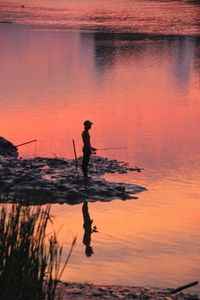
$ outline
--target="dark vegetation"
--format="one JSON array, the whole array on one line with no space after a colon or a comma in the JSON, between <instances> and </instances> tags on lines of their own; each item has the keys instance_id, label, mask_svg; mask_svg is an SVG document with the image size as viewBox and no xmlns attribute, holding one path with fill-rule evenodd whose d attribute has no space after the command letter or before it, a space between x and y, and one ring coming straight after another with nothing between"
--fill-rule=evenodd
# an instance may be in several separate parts
<instances>
[{"instance_id":1,"label":"dark vegetation","mask_svg":"<svg viewBox=\"0 0 200 300\"><path fill-rule=\"evenodd\" d=\"M57 290L57 286L66 265L71 255L76 239L73 242L66 260L63 267L61 269L61 261L62 249L57 240L56 233L46 236L47 223L51 221L50 210L50 205L43 209L40 207L32 208L28 206L23 206L19 205L2 206L0 210L0 299L3 300L50 300L61 299L62 295Z\"/></svg>"}]
</instances>

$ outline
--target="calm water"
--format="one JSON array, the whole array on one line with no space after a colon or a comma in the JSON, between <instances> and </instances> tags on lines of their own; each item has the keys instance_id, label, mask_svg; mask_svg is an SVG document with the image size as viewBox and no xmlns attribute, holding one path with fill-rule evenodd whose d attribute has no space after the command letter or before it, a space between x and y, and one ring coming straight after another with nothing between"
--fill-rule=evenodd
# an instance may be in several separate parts
<instances>
[{"instance_id":1,"label":"calm water","mask_svg":"<svg viewBox=\"0 0 200 300\"><path fill-rule=\"evenodd\" d=\"M0 1L1 17L1 21L10 21L19 24L31 24L52 27L50 28L66 30L67 29L90 30L94 31L99 30L108 30L114 32L118 31L159 33L190 34L199 34L200 24L200 17L199 0L160 1L156 0L75 0L28 0L24 1L10 0L5 1ZM23 9L20 5L24 5Z\"/></svg>"},{"instance_id":2,"label":"calm water","mask_svg":"<svg viewBox=\"0 0 200 300\"><path fill-rule=\"evenodd\" d=\"M95 253L90 257L86 257L83 242L83 225L82 206L56 205L52 206L52 212L55 217L54 229L59 232L59 239L63 243L66 255L73 236L78 235L78 242L69 265L62 279L114 284L145 285L168 287L199 279L200 275L200 223L199 219L200 203L200 142L199 138L200 118L200 7L197 1L116 1L115 5L110 1L93 1L46 1L0 1L0 21L10 21L15 24L0 24L0 87L0 134L17 144L32 139L38 139L36 147L32 144L20 149L20 155L31 157L35 155L54 157L55 156L73 158L72 139L75 139L78 154L81 155L81 133L83 120L91 119L94 123L91 135L93 145L97 147L127 147L126 149L109 151L98 151L100 155L127 161L133 166L145 167L143 172L124 175L109 175L106 179L139 184L147 188L147 192L140 194L138 200L126 201L115 200L109 203L89 203L89 214L100 232L92 234L92 246Z\"/></svg>"}]
</instances>

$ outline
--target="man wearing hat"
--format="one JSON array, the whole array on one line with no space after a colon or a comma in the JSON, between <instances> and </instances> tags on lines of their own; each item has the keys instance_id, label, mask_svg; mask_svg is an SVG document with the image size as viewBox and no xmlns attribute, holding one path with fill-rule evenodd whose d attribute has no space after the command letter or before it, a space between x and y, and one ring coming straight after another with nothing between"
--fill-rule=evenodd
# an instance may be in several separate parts
<instances>
[{"instance_id":1,"label":"man wearing hat","mask_svg":"<svg viewBox=\"0 0 200 300\"><path fill-rule=\"evenodd\" d=\"M94 150L95 151L97 150L91 146L90 141L90 137L89 130L90 130L93 123L91 121L87 120L83 122L84 127L84 131L82 133L83 147L83 153L82 166L82 170L84 177L84 178L88 178L88 166L91 154Z\"/></svg>"}]
</instances>

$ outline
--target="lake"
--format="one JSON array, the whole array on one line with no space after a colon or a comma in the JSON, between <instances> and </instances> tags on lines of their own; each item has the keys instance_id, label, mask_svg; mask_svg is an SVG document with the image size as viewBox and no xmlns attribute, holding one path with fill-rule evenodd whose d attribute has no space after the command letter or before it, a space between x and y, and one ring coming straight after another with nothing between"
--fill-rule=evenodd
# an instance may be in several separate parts
<instances>
[{"instance_id":1,"label":"lake","mask_svg":"<svg viewBox=\"0 0 200 300\"><path fill-rule=\"evenodd\" d=\"M54 216L54 229L58 234L58 238L64 247L64 261L74 235L78 236L77 244L63 276L63 280L92 282L104 284L145 285L161 287L174 287L198 279L200 275L200 223L199 219L200 203L200 141L199 137L200 119L200 10L199 1L132 1L128 0L110 1L63 1L0 1L0 43L1 47L0 64L0 121L1 135L16 144L37 138L37 142L20 148L20 156L25 157L39 156L73 158L72 138L75 140L78 156L80 156L82 147L81 134L84 120L91 119L94 124L91 131L92 145L97 148L122 148L98 151L98 155L129 162L131 166L137 166L145 169L140 173L131 173L123 175L106 175L107 180L138 184L148 189L135 200L88 203L89 213L99 233L92 233L91 242L94 254L87 258L85 254L82 205L52 205L51 211Z\"/></svg>"}]
</instances>

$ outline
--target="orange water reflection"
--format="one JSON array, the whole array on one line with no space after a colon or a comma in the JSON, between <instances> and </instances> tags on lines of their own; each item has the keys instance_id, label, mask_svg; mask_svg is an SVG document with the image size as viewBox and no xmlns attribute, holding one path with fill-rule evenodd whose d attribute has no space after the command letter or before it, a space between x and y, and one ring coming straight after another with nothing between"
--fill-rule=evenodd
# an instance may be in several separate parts
<instances>
[{"instance_id":1,"label":"orange water reflection","mask_svg":"<svg viewBox=\"0 0 200 300\"><path fill-rule=\"evenodd\" d=\"M83 219L81 206L54 206L51 211L56 215L55 227L60 230L59 237L64 244L65 252L69 247L71 237L78 233L78 243L69 266L64 275L64 279L91 281L110 283L166 285L180 284L184 281L196 280L200 274L197 268L199 261L199 198L200 194L199 185L200 176L199 161L200 94L199 83L199 40L191 37L181 37L138 40L125 36L85 33L32 31L25 27L15 27L2 25L0 38L2 46L0 60L1 102L0 119L1 135L17 144L32 139L38 139L36 150L32 144L20 148L20 156L31 156L36 155L73 157L72 139L75 139L78 155L81 155L81 140L82 122L86 119L90 119L95 123L91 132L92 142L96 147L129 147L122 150L97 152L101 155L128 161L132 164L145 168L145 172L111 177L114 180L137 183L146 187L148 191L140 195L138 201L114 201L110 203L89 203L89 213L100 233L92 233L91 238L94 254L89 259L85 257L85 247L83 243Z\"/></svg>"},{"instance_id":2,"label":"orange water reflection","mask_svg":"<svg viewBox=\"0 0 200 300\"><path fill-rule=\"evenodd\" d=\"M84 233L83 224L83 217L81 211L81 205L74 207L67 206L66 210L62 207L56 206L52 209L57 214L56 221L62 228L59 233L59 237L65 245L66 254L72 237L78 234L78 240L69 267L65 270L64 278L71 280L94 281L98 283L108 283L136 285L157 285L165 287L181 285L184 282L188 282L193 280L199 276L199 246L200 248L198 233L200 228L199 219L199 187L191 182L185 182L186 178L176 178L178 181L172 179L149 182L134 175L136 182L148 182L148 191L140 196L139 201L115 201L111 203L89 203L89 209L90 215L99 232L91 235L91 243L94 253L91 257L85 258L85 247L82 242ZM122 180L122 175L117 178L113 176L109 179ZM195 178L197 184L200 178ZM125 178L130 181L130 177Z\"/></svg>"}]
</instances>

